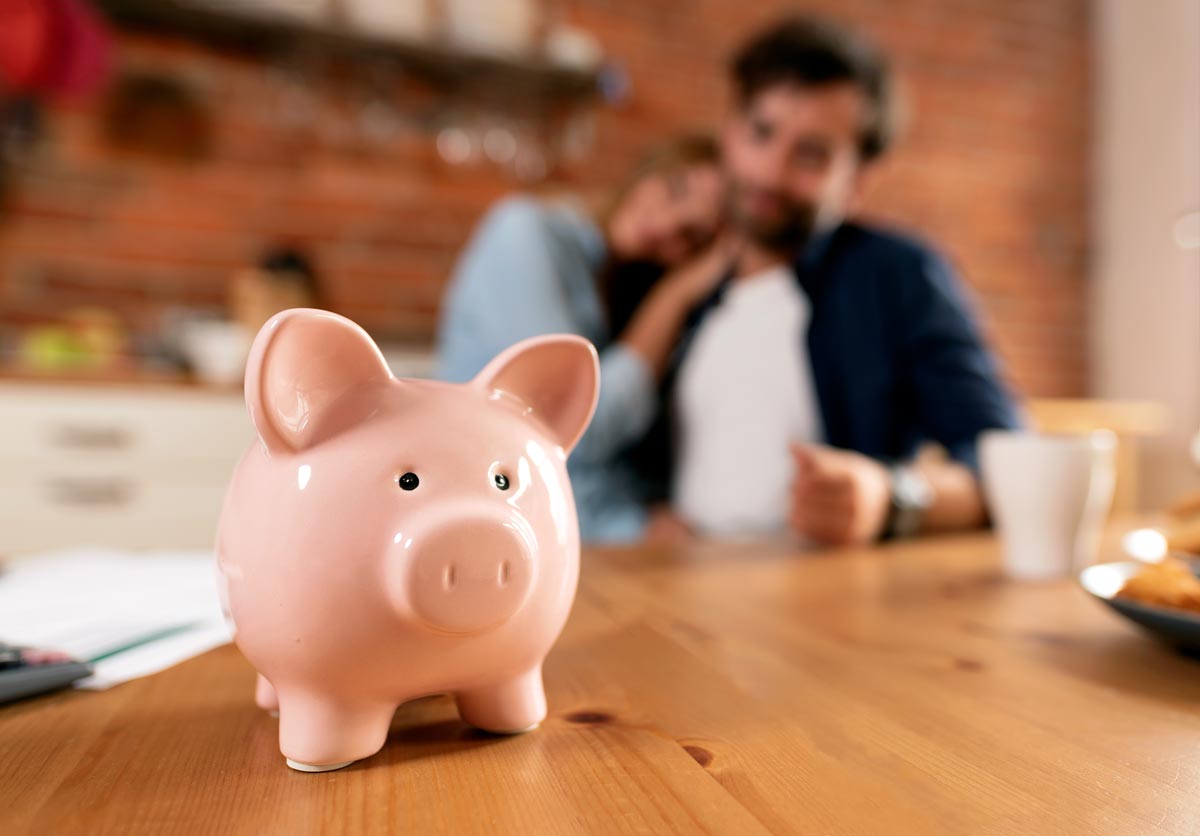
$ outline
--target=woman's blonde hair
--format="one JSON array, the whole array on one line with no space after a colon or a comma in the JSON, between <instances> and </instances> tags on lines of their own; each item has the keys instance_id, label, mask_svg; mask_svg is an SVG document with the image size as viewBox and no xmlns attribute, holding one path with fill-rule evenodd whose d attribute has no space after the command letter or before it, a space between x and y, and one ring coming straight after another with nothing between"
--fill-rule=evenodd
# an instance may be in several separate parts
<instances>
[{"instance_id":1,"label":"woman's blonde hair","mask_svg":"<svg viewBox=\"0 0 1200 836\"><path fill-rule=\"evenodd\" d=\"M716 139L709 133L693 132L681 135L655 146L642 156L628 175L617 188L602 208L600 220L602 226L606 227L612 215L636 185L651 176L676 174L694 166L705 165L718 165L720 160L720 150Z\"/></svg>"}]
</instances>

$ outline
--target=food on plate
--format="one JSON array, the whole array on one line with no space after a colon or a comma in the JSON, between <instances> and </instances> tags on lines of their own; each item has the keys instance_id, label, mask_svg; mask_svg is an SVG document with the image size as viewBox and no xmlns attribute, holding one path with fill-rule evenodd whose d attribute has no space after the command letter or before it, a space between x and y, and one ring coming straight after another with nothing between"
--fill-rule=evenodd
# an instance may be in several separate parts
<instances>
[{"instance_id":1,"label":"food on plate","mask_svg":"<svg viewBox=\"0 0 1200 836\"><path fill-rule=\"evenodd\" d=\"M1186 561L1178 558L1168 557L1161 562L1144 566L1134 575L1127 579L1116 596L1145 604L1181 609L1200 614L1200 582Z\"/></svg>"}]
</instances>

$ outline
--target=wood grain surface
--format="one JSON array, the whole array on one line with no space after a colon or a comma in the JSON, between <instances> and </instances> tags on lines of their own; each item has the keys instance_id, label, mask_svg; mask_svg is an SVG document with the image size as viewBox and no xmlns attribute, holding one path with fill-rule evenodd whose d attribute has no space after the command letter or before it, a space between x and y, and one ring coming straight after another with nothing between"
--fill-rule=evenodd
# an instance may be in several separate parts
<instances>
[{"instance_id":1,"label":"wood grain surface","mask_svg":"<svg viewBox=\"0 0 1200 836\"><path fill-rule=\"evenodd\" d=\"M867 549L804 555L780 546L709 546L678 550L593 550L585 554L580 592L571 620L545 667L551 715L538 731L515 737L488 736L462 725L449 698L428 698L400 708L384 751L343 771L308 776L286 768L276 745L277 722L252 704L253 672L234 647L222 648L155 676L100 693L68 692L0 708L0 834L523 833L1200 834L1200 664L1149 641L1070 582L1020 586L1002 580L995 541L981 534Z\"/></svg>"}]
</instances>

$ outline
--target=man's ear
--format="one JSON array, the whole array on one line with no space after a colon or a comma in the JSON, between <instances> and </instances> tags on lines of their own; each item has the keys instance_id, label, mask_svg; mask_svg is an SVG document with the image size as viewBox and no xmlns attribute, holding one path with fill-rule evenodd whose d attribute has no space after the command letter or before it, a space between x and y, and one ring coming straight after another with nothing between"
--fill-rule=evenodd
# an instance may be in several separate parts
<instances>
[{"instance_id":1,"label":"man's ear","mask_svg":"<svg viewBox=\"0 0 1200 836\"><path fill-rule=\"evenodd\" d=\"M877 177L879 163L875 161L860 161L857 165L851 184L844 215L849 216L856 214L861 208L867 196L874 187Z\"/></svg>"},{"instance_id":2,"label":"man's ear","mask_svg":"<svg viewBox=\"0 0 1200 836\"><path fill-rule=\"evenodd\" d=\"M550 335L527 339L505 350L487 365L471 383L476 386L515 397L528 407L533 418L543 425L550 436L569 454L589 424L599 395L599 365L596 350L588 340L574 335Z\"/></svg>"},{"instance_id":3,"label":"man's ear","mask_svg":"<svg viewBox=\"0 0 1200 836\"><path fill-rule=\"evenodd\" d=\"M365 419L377 404L380 387L393 379L380 350L361 327L340 315L313 309L289 309L273 316L258 333L248 356L245 380L245 399L256 431L270 453L305 450Z\"/></svg>"}]
</instances>

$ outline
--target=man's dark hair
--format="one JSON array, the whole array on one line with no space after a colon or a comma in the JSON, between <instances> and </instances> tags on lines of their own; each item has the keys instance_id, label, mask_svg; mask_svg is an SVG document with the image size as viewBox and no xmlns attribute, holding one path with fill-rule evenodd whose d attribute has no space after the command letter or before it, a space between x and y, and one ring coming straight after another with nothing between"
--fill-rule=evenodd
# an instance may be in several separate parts
<instances>
[{"instance_id":1,"label":"man's dark hair","mask_svg":"<svg viewBox=\"0 0 1200 836\"><path fill-rule=\"evenodd\" d=\"M881 156L892 142L896 129L895 106L890 69L886 58L870 40L851 28L817 17L801 16L786 19L757 34L735 55L731 69L739 103L744 105L766 88L781 84L810 87L846 82L856 84L862 92L867 105L867 113L859 132L859 152L862 160L869 161Z\"/></svg>"}]
</instances>

